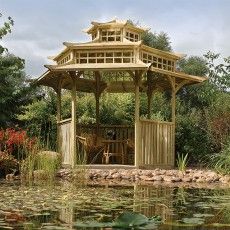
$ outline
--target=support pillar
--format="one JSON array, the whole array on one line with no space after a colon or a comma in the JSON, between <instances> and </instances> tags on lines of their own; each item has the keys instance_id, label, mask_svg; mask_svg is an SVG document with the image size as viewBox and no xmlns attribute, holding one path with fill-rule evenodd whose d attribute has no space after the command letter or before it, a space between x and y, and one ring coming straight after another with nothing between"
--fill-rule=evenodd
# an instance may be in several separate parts
<instances>
[{"instance_id":1,"label":"support pillar","mask_svg":"<svg viewBox=\"0 0 230 230\"><path fill-rule=\"evenodd\" d=\"M100 93L101 95L100 88L100 81L101 77L99 72L95 72L96 89L95 93L96 105L96 137L100 136L99 135L100 127L100 117L99 113L100 113L99 109L100 103Z\"/></svg>"},{"instance_id":2,"label":"support pillar","mask_svg":"<svg viewBox=\"0 0 230 230\"><path fill-rule=\"evenodd\" d=\"M57 147L57 152L61 152L60 134L60 129L59 125L60 127L61 115L61 92L62 82L61 75L58 77L60 77L57 87L54 88L55 91L57 95L57 102L56 107L57 111L56 115L57 129L57 135L56 139Z\"/></svg>"},{"instance_id":3,"label":"support pillar","mask_svg":"<svg viewBox=\"0 0 230 230\"><path fill-rule=\"evenodd\" d=\"M70 133L71 139L70 141L71 145L70 156L70 160L72 168L75 166L76 160L77 149L76 130L76 123L77 119L76 114L76 81L77 79L76 72L69 72L70 75L72 80L71 98L71 124Z\"/></svg>"},{"instance_id":4,"label":"support pillar","mask_svg":"<svg viewBox=\"0 0 230 230\"><path fill-rule=\"evenodd\" d=\"M56 120L57 118L57 151L59 152L61 151L60 134L60 129L61 113L61 86L58 86L56 93L57 93L57 115Z\"/></svg>"},{"instance_id":5,"label":"support pillar","mask_svg":"<svg viewBox=\"0 0 230 230\"><path fill-rule=\"evenodd\" d=\"M139 155L141 154L140 151L139 145L140 141L139 135L140 131L140 108L140 97L139 99L140 94L139 89L141 76L139 72L140 71L135 71L134 81L135 85L135 166L138 167L139 167Z\"/></svg>"}]
</instances>

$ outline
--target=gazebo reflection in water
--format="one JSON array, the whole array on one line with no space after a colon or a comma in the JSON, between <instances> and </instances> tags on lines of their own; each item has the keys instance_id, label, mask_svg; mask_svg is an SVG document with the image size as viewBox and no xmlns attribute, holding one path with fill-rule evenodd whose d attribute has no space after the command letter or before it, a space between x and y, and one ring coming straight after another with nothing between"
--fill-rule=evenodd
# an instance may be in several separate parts
<instances>
[{"instance_id":1,"label":"gazebo reflection in water","mask_svg":"<svg viewBox=\"0 0 230 230\"><path fill-rule=\"evenodd\" d=\"M168 223L172 222L173 216L173 199L175 196L175 188L171 187L163 186L136 185L128 187L131 195L132 193L132 203L130 203L130 207L133 207L129 211L140 213L150 218L154 216L160 216L164 222L168 222ZM85 211L80 212L81 207L74 206L74 204L70 206L62 209L61 208L60 216L60 220L65 223L69 224L71 226L75 222L82 218L86 217L88 218L94 214L89 210L85 209ZM117 207L114 211L111 207L111 210L107 210L106 214L104 210L97 210L98 217L101 215L110 215L114 220L121 212ZM117 189L122 189L122 188L111 186L106 186L105 189L111 188L116 190ZM92 208L90 209L94 209L95 207L100 208L95 204L91 204ZM123 204L121 201L120 208L121 208ZM119 201L117 201L117 206L119 206ZM173 227L168 226L170 230ZM92 217L92 218L96 219L96 216ZM102 188L102 186L99 187Z\"/></svg>"}]
</instances>

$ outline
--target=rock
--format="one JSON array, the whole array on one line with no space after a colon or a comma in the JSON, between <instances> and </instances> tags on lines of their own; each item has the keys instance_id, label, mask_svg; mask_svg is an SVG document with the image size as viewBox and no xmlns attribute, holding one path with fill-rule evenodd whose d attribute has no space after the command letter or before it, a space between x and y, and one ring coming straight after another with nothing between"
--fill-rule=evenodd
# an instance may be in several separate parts
<instances>
[{"instance_id":1,"label":"rock","mask_svg":"<svg viewBox=\"0 0 230 230\"><path fill-rule=\"evenodd\" d=\"M172 177L168 176L164 176L163 179L165 182L172 182Z\"/></svg>"},{"instance_id":2,"label":"rock","mask_svg":"<svg viewBox=\"0 0 230 230\"><path fill-rule=\"evenodd\" d=\"M153 176L152 179L155 181L163 181L163 177L159 175L160 176L155 175L157 176Z\"/></svg>"},{"instance_id":3,"label":"rock","mask_svg":"<svg viewBox=\"0 0 230 230\"><path fill-rule=\"evenodd\" d=\"M183 177L182 180L182 182L192 182L192 178L188 177Z\"/></svg>"},{"instance_id":4,"label":"rock","mask_svg":"<svg viewBox=\"0 0 230 230\"><path fill-rule=\"evenodd\" d=\"M229 183L230 181L230 177L226 175L226 176L221 177L219 180L221 182L225 184Z\"/></svg>"},{"instance_id":5,"label":"rock","mask_svg":"<svg viewBox=\"0 0 230 230\"><path fill-rule=\"evenodd\" d=\"M172 177L171 180L173 182L181 182L183 180L179 177Z\"/></svg>"},{"instance_id":6,"label":"rock","mask_svg":"<svg viewBox=\"0 0 230 230\"><path fill-rule=\"evenodd\" d=\"M47 179L47 173L43 170L34 170L33 172L33 176L35 180L42 180Z\"/></svg>"},{"instance_id":7,"label":"rock","mask_svg":"<svg viewBox=\"0 0 230 230\"><path fill-rule=\"evenodd\" d=\"M51 151L40 151L42 152L38 152L38 155L42 157L47 157L55 159L61 159L61 154L57 152Z\"/></svg>"}]
</instances>

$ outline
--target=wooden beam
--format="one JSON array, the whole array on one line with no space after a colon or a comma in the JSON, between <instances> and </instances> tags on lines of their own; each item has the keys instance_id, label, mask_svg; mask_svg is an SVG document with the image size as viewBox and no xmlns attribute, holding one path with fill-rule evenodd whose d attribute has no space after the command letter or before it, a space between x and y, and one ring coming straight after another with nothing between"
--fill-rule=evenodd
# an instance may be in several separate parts
<instances>
[{"instance_id":1,"label":"wooden beam","mask_svg":"<svg viewBox=\"0 0 230 230\"><path fill-rule=\"evenodd\" d=\"M185 85L189 83L189 80L184 80L180 82L180 83L176 85L175 90L175 92L176 94L179 90L181 88Z\"/></svg>"}]
</instances>

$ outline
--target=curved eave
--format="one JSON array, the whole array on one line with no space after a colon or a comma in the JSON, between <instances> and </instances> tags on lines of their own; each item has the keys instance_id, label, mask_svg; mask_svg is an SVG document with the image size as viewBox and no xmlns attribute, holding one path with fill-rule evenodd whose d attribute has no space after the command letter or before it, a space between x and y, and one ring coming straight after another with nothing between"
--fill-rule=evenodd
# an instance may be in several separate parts
<instances>
[{"instance_id":1,"label":"curved eave","mask_svg":"<svg viewBox=\"0 0 230 230\"><path fill-rule=\"evenodd\" d=\"M49 69L51 71L58 71L56 72L65 71L75 71L94 70L122 70L137 70L144 69L142 70L148 69L148 65L144 64L126 63L104 63L100 64L77 64L61 65L63 66L57 65L45 65L45 67Z\"/></svg>"},{"instance_id":2,"label":"curved eave","mask_svg":"<svg viewBox=\"0 0 230 230\"><path fill-rule=\"evenodd\" d=\"M143 44L141 46L141 49L148 50L146 51L152 52L158 55L170 58L175 60L179 60L183 57L185 56L182 54L176 54L171 52L159 50L160 49L153 48Z\"/></svg>"},{"instance_id":3,"label":"curved eave","mask_svg":"<svg viewBox=\"0 0 230 230\"><path fill-rule=\"evenodd\" d=\"M135 46L139 46L141 43L141 41L135 42L125 41L127 42L92 42L82 43L78 43L64 42L63 44L69 48L85 48L90 47L88 48L100 47L98 48L105 47L112 47L110 48L117 47L124 47L128 46L132 47Z\"/></svg>"},{"instance_id":4,"label":"curved eave","mask_svg":"<svg viewBox=\"0 0 230 230\"><path fill-rule=\"evenodd\" d=\"M196 76L187 74L182 72L174 72L161 69L157 68L151 66L150 69L150 70L154 72L159 73L166 75L168 75L178 78L186 80L188 80L188 84L199 83L200 83L208 79L207 77Z\"/></svg>"},{"instance_id":5,"label":"curved eave","mask_svg":"<svg viewBox=\"0 0 230 230\"><path fill-rule=\"evenodd\" d=\"M115 20L110 21L105 23L95 22L91 22L92 26L88 29L87 29L83 31L89 34L90 34L98 28L111 28L122 27L126 27L130 29L139 33L142 33L149 30L149 28L144 28L137 26L131 25L127 20L125 21L120 21L115 19Z\"/></svg>"}]
</instances>

